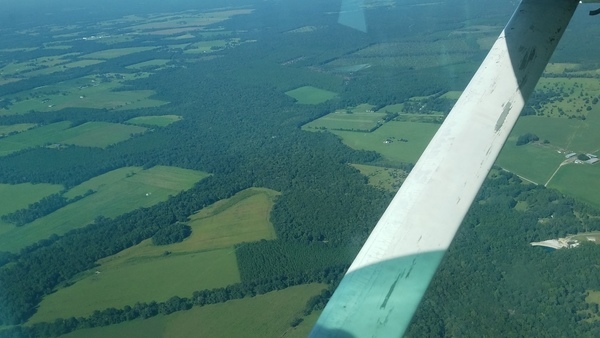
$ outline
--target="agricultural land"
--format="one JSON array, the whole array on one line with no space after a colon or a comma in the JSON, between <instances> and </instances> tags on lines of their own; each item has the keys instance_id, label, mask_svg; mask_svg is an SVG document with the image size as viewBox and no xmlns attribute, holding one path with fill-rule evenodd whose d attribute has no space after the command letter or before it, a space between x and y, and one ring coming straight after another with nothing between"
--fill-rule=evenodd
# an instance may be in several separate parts
<instances>
[{"instance_id":1,"label":"agricultural land","mask_svg":"<svg viewBox=\"0 0 600 338\"><path fill-rule=\"evenodd\" d=\"M100 7L90 0L79 1L76 9L63 6L31 6L24 0L0 13L0 257L0 337L194 337L198 336L305 337L383 212L454 105L515 8L513 2L485 0L423 4L386 0L364 2L364 27L348 20L336 1L230 1L225 8L220 0L157 2L107 2ZM600 44L590 43L590 37L600 36L600 21L589 19L590 4L581 4L553 57L451 245L405 336L598 336L600 329L599 273L600 185L600 65ZM551 238L585 238L577 248L549 252L529 244Z\"/></svg>"}]
</instances>

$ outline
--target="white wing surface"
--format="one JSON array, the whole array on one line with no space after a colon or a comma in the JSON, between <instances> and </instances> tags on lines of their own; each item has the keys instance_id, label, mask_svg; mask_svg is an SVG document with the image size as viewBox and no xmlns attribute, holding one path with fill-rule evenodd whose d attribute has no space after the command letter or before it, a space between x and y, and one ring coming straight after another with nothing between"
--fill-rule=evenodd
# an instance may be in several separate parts
<instances>
[{"instance_id":1,"label":"white wing surface","mask_svg":"<svg viewBox=\"0 0 600 338\"><path fill-rule=\"evenodd\" d=\"M352 264L321 315L310 336L315 337L398 337L403 335L442 258L489 171L549 60L580 0L523 0L502 32L473 78L405 181Z\"/></svg>"}]
</instances>

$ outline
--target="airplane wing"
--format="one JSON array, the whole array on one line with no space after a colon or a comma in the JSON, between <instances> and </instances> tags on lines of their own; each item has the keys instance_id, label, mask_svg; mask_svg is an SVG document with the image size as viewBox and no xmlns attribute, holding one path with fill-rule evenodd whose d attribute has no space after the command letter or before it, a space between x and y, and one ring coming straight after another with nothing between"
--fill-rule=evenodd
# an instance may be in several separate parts
<instances>
[{"instance_id":1,"label":"airplane wing","mask_svg":"<svg viewBox=\"0 0 600 338\"><path fill-rule=\"evenodd\" d=\"M522 0L480 67L379 221L328 303L309 337L397 337L403 335L440 262L501 149L548 62L580 0Z\"/></svg>"}]
</instances>

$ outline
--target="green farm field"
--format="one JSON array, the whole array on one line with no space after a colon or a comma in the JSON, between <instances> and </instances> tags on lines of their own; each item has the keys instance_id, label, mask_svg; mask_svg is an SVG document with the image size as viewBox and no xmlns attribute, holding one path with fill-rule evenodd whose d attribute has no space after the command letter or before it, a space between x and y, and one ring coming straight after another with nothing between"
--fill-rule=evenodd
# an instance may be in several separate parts
<instances>
[{"instance_id":1,"label":"green farm field","mask_svg":"<svg viewBox=\"0 0 600 338\"><path fill-rule=\"evenodd\" d=\"M468 61L470 56L475 50L464 37L454 36L448 36L447 38L438 40L434 42L406 41L408 42L389 42L373 44L356 52L339 58L327 64L328 67L338 68L364 64L369 64L375 66L399 67L417 69L443 66Z\"/></svg>"},{"instance_id":2,"label":"green farm field","mask_svg":"<svg viewBox=\"0 0 600 338\"><path fill-rule=\"evenodd\" d=\"M0 68L0 72L3 76L8 77L19 74L21 75L43 68L50 68L64 63L68 63L73 56L78 53L69 53L60 56L42 57L37 58L29 60L25 62L16 62L10 63Z\"/></svg>"},{"instance_id":3,"label":"green farm field","mask_svg":"<svg viewBox=\"0 0 600 338\"><path fill-rule=\"evenodd\" d=\"M566 72L570 72L575 71L579 68L579 64L575 63L548 63L544 71L545 74L562 74Z\"/></svg>"},{"instance_id":4,"label":"green farm field","mask_svg":"<svg viewBox=\"0 0 600 338\"><path fill-rule=\"evenodd\" d=\"M152 60L126 66L127 69L134 69L155 68L165 66L169 61L170 60L160 59L154 59L156 60Z\"/></svg>"},{"instance_id":5,"label":"green farm field","mask_svg":"<svg viewBox=\"0 0 600 338\"><path fill-rule=\"evenodd\" d=\"M316 315L308 316L306 324L301 323L297 329L291 328L290 323L294 318L303 316L303 310L306 303L312 296L319 294L326 285L320 284L310 284L291 287L283 290L271 292L253 297L200 307L195 307L190 310L178 312L167 316L160 315L146 320L138 320L105 327L81 330L62 336L66 338L135 337L153 338L174 337L299 337L306 336L307 328L312 326L316 320Z\"/></svg>"},{"instance_id":6,"label":"green farm field","mask_svg":"<svg viewBox=\"0 0 600 338\"><path fill-rule=\"evenodd\" d=\"M27 131L0 139L0 156L4 156L17 151L28 148L40 146L50 143L54 143L60 134L70 127L71 123L66 121L56 123L31 129Z\"/></svg>"},{"instance_id":7,"label":"green farm field","mask_svg":"<svg viewBox=\"0 0 600 338\"><path fill-rule=\"evenodd\" d=\"M64 121L36 128L14 135L0 139L0 156L4 156L23 149L51 144L64 144L91 147L105 147L129 139L132 134L144 133L147 129L143 127L103 122L89 122L69 129L70 122Z\"/></svg>"},{"instance_id":8,"label":"green farm field","mask_svg":"<svg viewBox=\"0 0 600 338\"><path fill-rule=\"evenodd\" d=\"M81 58L90 59L110 59L130 54L147 51L157 48L155 47L130 47L128 48L124 48L108 49L88 54L80 56Z\"/></svg>"},{"instance_id":9,"label":"green farm field","mask_svg":"<svg viewBox=\"0 0 600 338\"><path fill-rule=\"evenodd\" d=\"M422 153L440 125L438 124L390 121L386 123L373 132L367 133L334 130L333 133L341 137L344 143L355 149L368 150L373 150L378 152L387 160L393 162L402 162L415 163ZM384 143L387 139L392 139L392 143ZM401 137L409 141L405 142L400 141Z\"/></svg>"},{"instance_id":10,"label":"green farm field","mask_svg":"<svg viewBox=\"0 0 600 338\"><path fill-rule=\"evenodd\" d=\"M32 128L36 126L36 124L28 123L21 123L23 124L7 125L0 125L0 137L7 134L15 132L18 133L25 131Z\"/></svg>"},{"instance_id":11,"label":"green farm field","mask_svg":"<svg viewBox=\"0 0 600 338\"><path fill-rule=\"evenodd\" d=\"M350 164L368 178L368 183L372 185L388 191L394 192L398 190L401 184L408 174L402 170L393 168L388 168L376 166L357 164Z\"/></svg>"},{"instance_id":12,"label":"green farm field","mask_svg":"<svg viewBox=\"0 0 600 338\"><path fill-rule=\"evenodd\" d=\"M334 98L337 94L333 92L325 90L310 86L304 86L286 92L285 94L297 100L297 103L302 104L318 104Z\"/></svg>"},{"instance_id":13,"label":"green farm field","mask_svg":"<svg viewBox=\"0 0 600 338\"><path fill-rule=\"evenodd\" d=\"M190 44L185 48L184 53L188 54L203 53L208 53L212 52L216 49L220 49L225 48L230 41L226 40L213 40L211 41L203 41L195 43ZM237 42L237 39L231 41Z\"/></svg>"},{"instance_id":14,"label":"green farm field","mask_svg":"<svg viewBox=\"0 0 600 338\"><path fill-rule=\"evenodd\" d=\"M75 284L59 290L43 300L38 311L30 322L51 321L60 317L87 315L98 309L131 305L138 301L163 301L175 295L186 297L196 290L222 287L240 281L234 247L236 243L257 241L263 239L275 239L275 232L269 220L270 211L277 192L267 189L252 188L243 191L228 199L220 201L202 210L192 217L189 224L192 228L192 234L182 242L168 245L157 246L149 239L119 253L101 260L100 266L89 271L78 278ZM87 294L95 296L83 297ZM165 256L165 252L171 253Z\"/></svg>"},{"instance_id":15,"label":"green farm field","mask_svg":"<svg viewBox=\"0 0 600 338\"><path fill-rule=\"evenodd\" d=\"M111 307L119 308L139 302L164 301L175 295L189 297L194 291L227 286L240 281L236 258L233 248L183 254L160 255L152 257L131 257L126 260L120 259L116 262L109 261L84 274L72 285L49 295L42 300L36 314L28 322L52 321L57 318L64 318L91 315L94 310L100 310Z\"/></svg>"},{"instance_id":16,"label":"green farm field","mask_svg":"<svg viewBox=\"0 0 600 338\"><path fill-rule=\"evenodd\" d=\"M116 256L122 256L128 259L132 257L155 256L160 255L166 251L174 253L187 253L227 248L239 243L257 241L264 239L268 240L275 239L276 235L273 227L269 220L271 208L278 193L268 189L252 188L240 192L229 199L222 200L201 210L190 217L188 224L192 229L192 234L182 242L168 245L156 246L152 244L151 240L146 240Z\"/></svg>"},{"instance_id":17,"label":"green farm field","mask_svg":"<svg viewBox=\"0 0 600 338\"><path fill-rule=\"evenodd\" d=\"M60 133L60 140L56 143L61 143L87 147L105 147L128 139L135 134L140 134L146 131L147 129L143 127L103 122L88 122L81 125L65 130Z\"/></svg>"},{"instance_id":18,"label":"green farm field","mask_svg":"<svg viewBox=\"0 0 600 338\"><path fill-rule=\"evenodd\" d=\"M23 184L12 185L6 184L0 184L0 206L0 216L6 215L8 214L27 207L28 205L36 202L43 198L55 193L59 193L63 188L62 186L49 184L36 184L27 183ZM11 224L5 223L0 219L0 238L7 232L9 232L15 227Z\"/></svg>"},{"instance_id":19,"label":"green farm field","mask_svg":"<svg viewBox=\"0 0 600 338\"><path fill-rule=\"evenodd\" d=\"M85 182L69 191L65 196L71 198L84 193L90 189L97 192L76 202L70 204L50 214L23 226L14 228L0 237L0 246L6 251L17 251L26 246L48 237L55 233L60 235L70 230L84 226L94 221L97 216L114 217L141 207L148 207L165 200L171 195L190 188L195 183L209 175L207 173L173 167L158 166L145 170L138 167L127 167L118 169Z\"/></svg>"},{"instance_id":20,"label":"green farm field","mask_svg":"<svg viewBox=\"0 0 600 338\"><path fill-rule=\"evenodd\" d=\"M528 144L520 146L516 146L517 136L510 136L503 148L496 161L497 165L537 184L544 185L565 158L564 155L548 147L544 147L538 143L534 144Z\"/></svg>"},{"instance_id":21,"label":"green farm field","mask_svg":"<svg viewBox=\"0 0 600 338\"><path fill-rule=\"evenodd\" d=\"M132 23L127 29L141 34L170 35L193 30L198 30L202 29L206 26L218 23L226 20L235 15L250 14L254 10L250 9L230 9L228 10L216 11L208 13L180 13L175 15L163 14L154 16L142 17L130 16L120 20L112 21L115 23ZM112 22L106 22L109 26Z\"/></svg>"},{"instance_id":22,"label":"green farm field","mask_svg":"<svg viewBox=\"0 0 600 338\"><path fill-rule=\"evenodd\" d=\"M6 115L25 114L31 111L37 111L41 112L54 111L66 108L124 109L134 109L160 106L169 103L164 101L149 98L156 93L152 90L121 90L124 81L151 76L150 73L141 72L134 74L107 74L103 77L97 76L88 76L59 83L49 86L26 91L8 97L12 102L11 106L0 110L0 115Z\"/></svg>"},{"instance_id":23,"label":"green farm field","mask_svg":"<svg viewBox=\"0 0 600 338\"><path fill-rule=\"evenodd\" d=\"M549 184L549 187L556 189L579 200L583 201L600 209L600 195L598 192L598 187L600 187L600 165L598 164L591 165L587 164L569 164L561 167L553 178Z\"/></svg>"},{"instance_id":24,"label":"green farm field","mask_svg":"<svg viewBox=\"0 0 600 338\"><path fill-rule=\"evenodd\" d=\"M500 154L496 164L538 184L545 184L565 158L564 154L569 152L586 153L597 153L600 149L600 134L596 132L600 127L600 114L593 113L586 120L532 116L526 116L520 117ZM540 141L549 140L549 144L538 143L516 146L517 137L526 133L533 133L539 137Z\"/></svg>"},{"instance_id":25,"label":"green farm field","mask_svg":"<svg viewBox=\"0 0 600 338\"><path fill-rule=\"evenodd\" d=\"M105 62L102 60L97 60L91 59L89 60L78 60L71 62L61 64L47 68L43 68L31 71L23 75L30 77L50 74L64 71L69 69L85 67Z\"/></svg>"},{"instance_id":26,"label":"green farm field","mask_svg":"<svg viewBox=\"0 0 600 338\"><path fill-rule=\"evenodd\" d=\"M540 79L535 91L548 92L557 92L562 95L556 101L544 104L538 111L538 114L555 117L562 116L588 116L592 111L600 112L597 99L595 104L592 99L600 97L600 84L596 78L583 78L573 77L569 78L563 77L544 77Z\"/></svg>"},{"instance_id":27,"label":"green farm field","mask_svg":"<svg viewBox=\"0 0 600 338\"><path fill-rule=\"evenodd\" d=\"M308 130L328 129L329 130L345 130L362 131L367 132L376 127L381 120L386 116L383 113L365 112L356 113L354 112L350 114L344 111L336 111L311 122L303 126L303 129Z\"/></svg>"},{"instance_id":28,"label":"green farm field","mask_svg":"<svg viewBox=\"0 0 600 338\"><path fill-rule=\"evenodd\" d=\"M162 127L166 126L178 121L182 120L182 117L177 115L164 115L160 116L141 116L133 118L125 122L130 124L145 125L150 125Z\"/></svg>"},{"instance_id":29,"label":"green farm field","mask_svg":"<svg viewBox=\"0 0 600 338\"><path fill-rule=\"evenodd\" d=\"M404 105L403 103L399 103L401 104L396 104L388 105L384 107L377 111L379 113L383 113L385 114L386 112L393 113L400 113L403 111Z\"/></svg>"}]
</instances>

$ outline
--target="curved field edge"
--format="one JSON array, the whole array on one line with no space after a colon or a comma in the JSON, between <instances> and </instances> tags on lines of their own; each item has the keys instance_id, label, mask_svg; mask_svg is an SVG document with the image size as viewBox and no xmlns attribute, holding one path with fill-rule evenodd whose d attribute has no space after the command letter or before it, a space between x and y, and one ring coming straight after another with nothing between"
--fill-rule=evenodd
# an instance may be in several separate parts
<instances>
[{"instance_id":1,"label":"curved field edge","mask_svg":"<svg viewBox=\"0 0 600 338\"><path fill-rule=\"evenodd\" d=\"M162 166L158 166L144 170L139 167L127 167L118 169L96 177L68 191L64 196L73 197L92 189L94 193L21 227L14 227L0 236L0 247L5 251L15 252L38 241L49 237L53 234L61 235L73 229L82 227L93 222L97 216L114 217L142 207L148 207L166 200L170 196L190 188L197 182L210 175L207 173L181 168Z\"/></svg>"},{"instance_id":2,"label":"curved field edge","mask_svg":"<svg viewBox=\"0 0 600 338\"><path fill-rule=\"evenodd\" d=\"M268 218L271 209L278 192L269 189L251 188L242 191L228 199L222 200L201 210L191 217L189 224L192 229L192 234L182 242L168 245L155 246L150 238L119 253L100 260L98 267L87 271L72 280L67 286L45 297L39 306L36 314L30 319L29 323L52 321L57 318L90 315L95 310L101 310L111 307L119 308L139 302L164 301L173 296L188 297L193 291L221 287L240 282L234 244L275 238L275 232Z\"/></svg>"},{"instance_id":3,"label":"curved field edge","mask_svg":"<svg viewBox=\"0 0 600 338\"><path fill-rule=\"evenodd\" d=\"M250 298L246 298L202 307L195 307L187 311L181 311L167 316L161 315L145 320L139 320L98 328L79 330L63 336L67 338L124 337L142 337L147 338L174 337L266 337L299 336L289 324L296 318L302 318L306 302L313 296L317 295L325 288L325 284L306 284L287 288L283 290L271 292ZM303 325L312 326L308 321L316 320L316 316L307 316L307 323L302 323L300 329L305 329Z\"/></svg>"}]
</instances>

